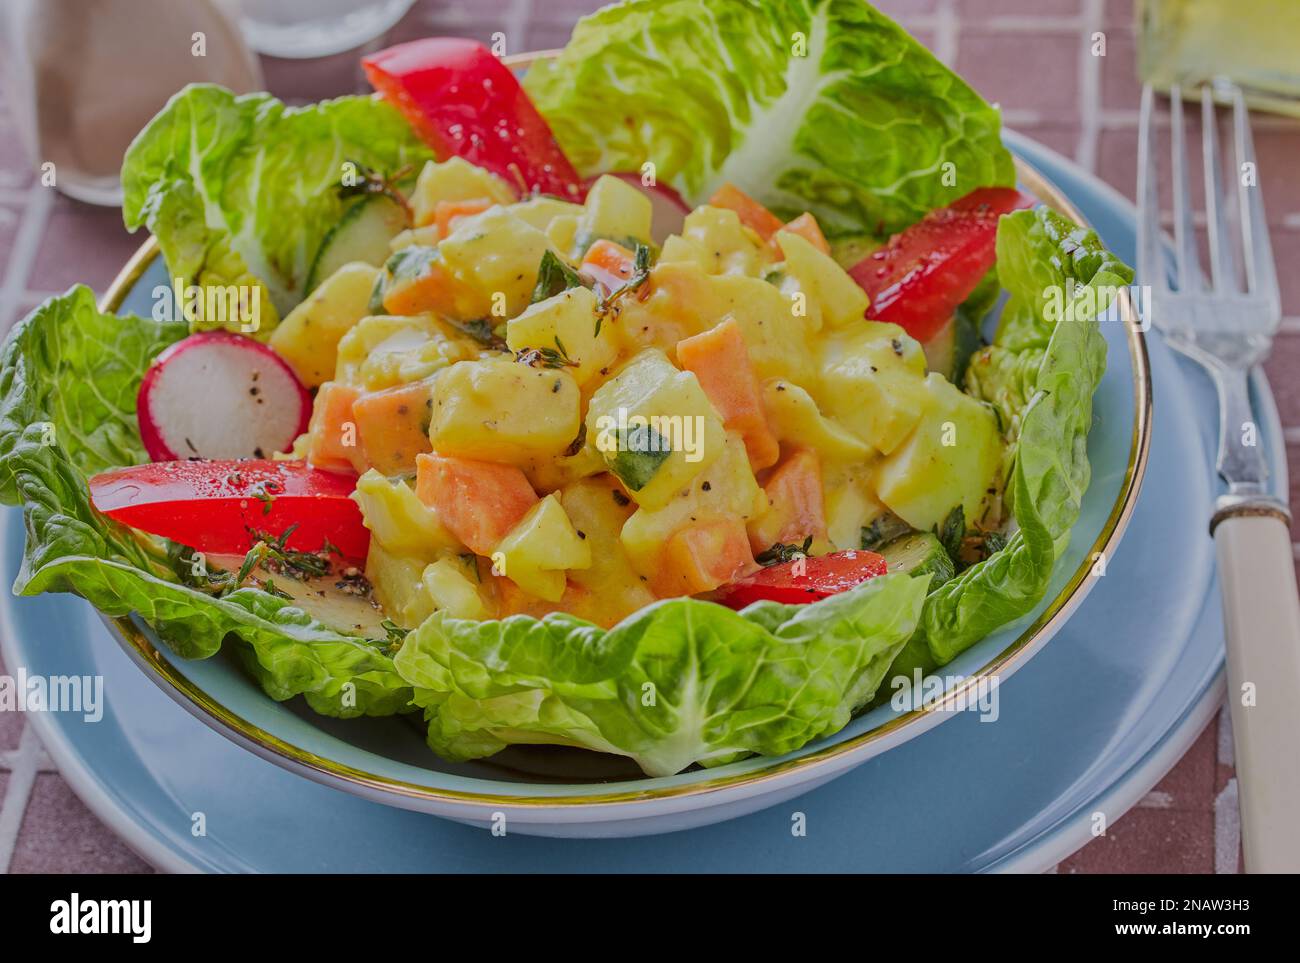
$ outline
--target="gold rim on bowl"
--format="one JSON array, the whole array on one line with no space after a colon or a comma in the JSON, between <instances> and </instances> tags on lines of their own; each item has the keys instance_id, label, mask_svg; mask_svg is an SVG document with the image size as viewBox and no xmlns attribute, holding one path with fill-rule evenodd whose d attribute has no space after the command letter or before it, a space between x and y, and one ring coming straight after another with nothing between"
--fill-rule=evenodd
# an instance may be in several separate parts
<instances>
[{"instance_id":1,"label":"gold rim on bowl","mask_svg":"<svg viewBox=\"0 0 1300 963\"><path fill-rule=\"evenodd\" d=\"M433 788L364 771L306 751L250 723L215 700L181 673L130 618L104 618L128 653L169 696L213 728L259 754L318 781L370 796L377 794L473 808L508 806L546 808L605 806L702 795L736 787L758 785L795 772L817 768L910 728L915 736L939 721L934 715L964 704L989 677L1006 678L1038 651L1035 642L1055 632L1080 604L1089 590L1094 559L1108 556L1130 519L1145 471L1150 447L1152 388L1144 335L1128 290L1120 289L1118 302L1133 368L1135 414L1129 455L1121 490L1095 542L1076 571L1039 617L1004 649L938 699L902 714L867 732L755 771L725 775L680 786L628 788L626 782L616 791L581 795L539 795L475 792ZM140 246L114 280L99 305L102 311L115 312L160 252L152 236ZM1018 156L1015 160L1019 182L1041 201L1082 226L1091 225L1051 181ZM522 67L551 52L509 58L511 66Z\"/></svg>"}]
</instances>

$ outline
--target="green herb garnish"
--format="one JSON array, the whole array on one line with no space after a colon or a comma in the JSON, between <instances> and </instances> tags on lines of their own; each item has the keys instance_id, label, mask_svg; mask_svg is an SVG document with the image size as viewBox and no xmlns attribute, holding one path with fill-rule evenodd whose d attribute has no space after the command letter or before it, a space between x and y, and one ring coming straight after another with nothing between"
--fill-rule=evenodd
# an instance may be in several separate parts
<instances>
[{"instance_id":1,"label":"green herb garnish","mask_svg":"<svg viewBox=\"0 0 1300 963\"><path fill-rule=\"evenodd\" d=\"M814 538L809 534L800 546L789 543L775 543L767 549L755 555L755 561L766 567L792 562L800 558L807 558Z\"/></svg>"}]
</instances>

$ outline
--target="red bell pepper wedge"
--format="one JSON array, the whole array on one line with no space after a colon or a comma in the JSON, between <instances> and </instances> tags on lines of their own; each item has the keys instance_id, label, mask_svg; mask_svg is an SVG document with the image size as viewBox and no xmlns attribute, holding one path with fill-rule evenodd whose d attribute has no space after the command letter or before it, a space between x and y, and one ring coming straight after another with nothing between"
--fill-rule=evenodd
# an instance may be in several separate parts
<instances>
[{"instance_id":1,"label":"red bell pepper wedge","mask_svg":"<svg viewBox=\"0 0 1300 963\"><path fill-rule=\"evenodd\" d=\"M869 551L849 550L770 566L718 589L710 596L712 600L737 610L764 599L786 604L799 604L813 602L853 588L874 577L886 574L887 565L883 556Z\"/></svg>"},{"instance_id":2,"label":"red bell pepper wedge","mask_svg":"<svg viewBox=\"0 0 1300 963\"><path fill-rule=\"evenodd\" d=\"M312 468L302 461L242 460L188 460L146 464L111 470L92 477L88 485L95 509L133 528L171 539L199 551L214 554L243 554L256 542L253 532L277 537L292 525L296 525L285 546L296 551L320 551L328 543L336 547L345 559L361 562L366 556L370 537L357 504L349 497L355 486L355 477Z\"/></svg>"},{"instance_id":3,"label":"red bell pepper wedge","mask_svg":"<svg viewBox=\"0 0 1300 963\"><path fill-rule=\"evenodd\" d=\"M850 269L849 273L868 294L871 302L866 314L867 319L898 324L919 341L926 342L938 332L994 264L997 226L1000 215L1033 206L1035 200L1011 187L978 188L947 207L930 212L920 221L892 237L886 246L872 253Z\"/></svg>"},{"instance_id":4,"label":"red bell pepper wedge","mask_svg":"<svg viewBox=\"0 0 1300 963\"><path fill-rule=\"evenodd\" d=\"M456 155L495 174L525 194L544 193L580 203L583 194L582 181L511 70L479 42L460 38L434 37L400 44L363 58L362 65L371 84L391 103L399 108L440 160Z\"/></svg>"}]
</instances>

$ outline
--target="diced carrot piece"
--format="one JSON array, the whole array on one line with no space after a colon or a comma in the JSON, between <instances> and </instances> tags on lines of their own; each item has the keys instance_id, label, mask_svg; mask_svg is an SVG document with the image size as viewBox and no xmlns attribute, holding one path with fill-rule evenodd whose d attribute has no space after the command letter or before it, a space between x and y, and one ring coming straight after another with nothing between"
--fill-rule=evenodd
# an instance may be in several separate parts
<instances>
[{"instance_id":1,"label":"diced carrot piece","mask_svg":"<svg viewBox=\"0 0 1300 963\"><path fill-rule=\"evenodd\" d=\"M728 318L709 330L678 342L676 348L677 364L695 374L706 395L722 417L725 428L742 434L752 468L757 471L775 464L779 457L779 444L768 424L761 399L760 390L740 328L733 318Z\"/></svg>"},{"instance_id":2,"label":"diced carrot piece","mask_svg":"<svg viewBox=\"0 0 1300 963\"><path fill-rule=\"evenodd\" d=\"M384 294L384 309L388 314L411 315L429 311L443 315L458 316L458 306L468 297L464 284L452 275L439 260L433 260L427 265L418 276L391 282Z\"/></svg>"},{"instance_id":3,"label":"diced carrot piece","mask_svg":"<svg viewBox=\"0 0 1300 963\"><path fill-rule=\"evenodd\" d=\"M771 475L763 486L770 508L749 525L749 544L757 554L777 543L800 544L811 534L815 542L826 539L826 530L822 476L820 462L815 452L808 449L800 449L789 456Z\"/></svg>"},{"instance_id":4,"label":"diced carrot piece","mask_svg":"<svg viewBox=\"0 0 1300 963\"><path fill-rule=\"evenodd\" d=\"M427 505L431 506L444 525L475 554L488 556L538 499L523 473L518 467L436 454L418 454L416 458L416 495Z\"/></svg>"},{"instance_id":5,"label":"diced carrot piece","mask_svg":"<svg viewBox=\"0 0 1300 963\"><path fill-rule=\"evenodd\" d=\"M433 388L427 379L363 395L354 402L353 411L366 461L387 476L414 471L416 455L431 451L428 433Z\"/></svg>"},{"instance_id":6,"label":"diced carrot piece","mask_svg":"<svg viewBox=\"0 0 1300 963\"><path fill-rule=\"evenodd\" d=\"M318 389L309 426L309 443L307 459L314 466L325 470L363 473L368 466L359 441L359 434L354 413L354 405L360 394L358 388L334 382L327 382Z\"/></svg>"},{"instance_id":7,"label":"diced carrot piece","mask_svg":"<svg viewBox=\"0 0 1300 963\"><path fill-rule=\"evenodd\" d=\"M743 521L737 517L723 517L702 521L692 522L672 535L665 545L662 569L653 582L656 593L662 596L693 595L708 591L749 573L755 566Z\"/></svg>"},{"instance_id":8,"label":"diced carrot piece","mask_svg":"<svg viewBox=\"0 0 1300 963\"><path fill-rule=\"evenodd\" d=\"M830 247L824 236L816 219L811 213L805 212L783 226L783 230L802 236L825 254L830 254ZM777 260L784 260L784 255L775 236L768 242L775 254Z\"/></svg>"},{"instance_id":9,"label":"diced carrot piece","mask_svg":"<svg viewBox=\"0 0 1300 963\"><path fill-rule=\"evenodd\" d=\"M724 183L707 202L708 206L730 209L736 212L742 224L754 230L764 242L770 241L773 235L784 226L780 219L760 203L731 183Z\"/></svg>"},{"instance_id":10,"label":"diced carrot piece","mask_svg":"<svg viewBox=\"0 0 1300 963\"><path fill-rule=\"evenodd\" d=\"M475 215L481 213L491 207L494 202L486 197L477 199L457 201L438 201L435 206L434 213L434 221L439 239L446 238L455 228L455 223L458 219Z\"/></svg>"},{"instance_id":11,"label":"diced carrot piece","mask_svg":"<svg viewBox=\"0 0 1300 963\"><path fill-rule=\"evenodd\" d=\"M581 272L591 277L610 291L616 290L632 277L635 265L635 257L634 253L618 243L605 239L601 239L592 244L586 253L580 268Z\"/></svg>"}]
</instances>

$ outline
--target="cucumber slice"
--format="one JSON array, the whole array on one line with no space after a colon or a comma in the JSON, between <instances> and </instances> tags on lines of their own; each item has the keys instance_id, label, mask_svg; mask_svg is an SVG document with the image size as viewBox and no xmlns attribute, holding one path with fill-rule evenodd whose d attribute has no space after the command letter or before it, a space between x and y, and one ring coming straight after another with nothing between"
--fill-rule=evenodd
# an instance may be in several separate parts
<instances>
[{"instance_id":1,"label":"cucumber slice","mask_svg":"<svg viewBox=\"0 0 1300 963\"><path fill-rule=\"evenodd\" d=\"M341 219L329 232L324 239L309 272L306 286L308 294L321 282L345 264L360 261L377 267L382 266L390 254L389 243L396 235L410 226L407 211L393 199L383 194L374 194L366 196L346 209Z\"/></svg>"},{"instance_id":2,"label":"cucumber slice","mask_svg":"<svg viewBox=\"0 0 1300 963\"><path fill-rule=\"evenodd\" d=\"M889 572L902 571L913 575L932 574L931 590L954 576L955 570L953 561L936 536L925 532L917 532L897 537L877 551L885 558Z\"/></svg>"}]
</instances>

